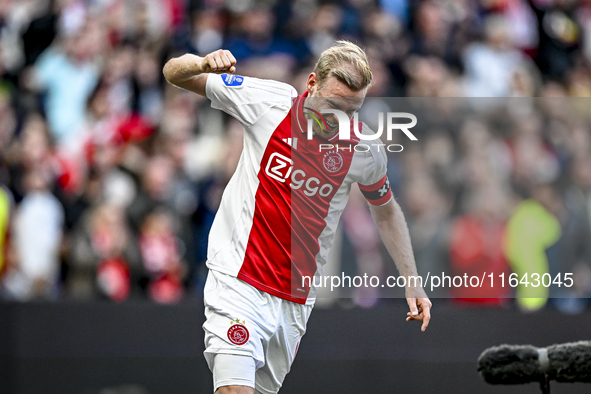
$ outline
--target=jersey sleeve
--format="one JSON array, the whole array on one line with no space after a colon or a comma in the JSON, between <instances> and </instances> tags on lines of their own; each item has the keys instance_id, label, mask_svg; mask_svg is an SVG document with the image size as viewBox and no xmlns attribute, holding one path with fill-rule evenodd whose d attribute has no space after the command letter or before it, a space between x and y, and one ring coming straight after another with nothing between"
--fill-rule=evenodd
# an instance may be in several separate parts
<instances>
[{"instance_id":1,"label":"jersey sleeve","mask_svg":"<svg viewBox=\"0 0 591 394\"><path fill-rule=\"evenodd\" d=\"M359 187L362 193L369 203L373 205L378 206L388 203L393 196L387 174L387 156L383 148L381 149L372 145L372 149L368 152L367 161L364 170L363 178L359 182Z\"/></svg>"},{"instance_id":2,"label":"jersey sleeve","mask_svg":"<svg viewBox=\"0 0 591 394\"><path fill-rule=\"evenodd\" d=\"M222 110L238 120L245 125L253 125L266 111L275 106L283 106L290 107L292 102L292 98L297 96L296 89L287 84L275 81L242 76L231 74L209 74L206 83L206 95L211 100L211 104L213 108Z\"/></svg>"}]
</instances>

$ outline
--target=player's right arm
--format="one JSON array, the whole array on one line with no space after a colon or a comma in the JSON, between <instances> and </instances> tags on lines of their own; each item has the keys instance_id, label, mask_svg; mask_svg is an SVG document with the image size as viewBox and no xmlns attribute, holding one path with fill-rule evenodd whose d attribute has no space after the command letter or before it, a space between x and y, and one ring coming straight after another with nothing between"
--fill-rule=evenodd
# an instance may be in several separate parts
<instances>
[{"instance_id":1,"label":"player's right arm","mask_svg":"<svg viewBox=\"0 0 591 394\"><path fill-rule=\"evenodd\" d=\"M209 54L203 57L191 54L186 54L179 57L170 59L165 65L163 69L163 73L167 81L172 84L183 89L194 92L202 96L206 96L206 82L209 73L221 74L226 73L234 73L236 70L236 60L230 51L220 49Z\"/></svg>"}]
</instances>

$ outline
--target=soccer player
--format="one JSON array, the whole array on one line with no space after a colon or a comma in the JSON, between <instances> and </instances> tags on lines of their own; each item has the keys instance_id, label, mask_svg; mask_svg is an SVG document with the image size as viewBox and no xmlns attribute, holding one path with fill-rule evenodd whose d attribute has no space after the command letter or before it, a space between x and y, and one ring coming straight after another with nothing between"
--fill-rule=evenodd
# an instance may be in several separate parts
<instances>
[{"instance_id":1,"label":"soccer player","mask_svg":"<svg viewBox=\"0 0 591 394\"><path fill-rule=\"evenodd\" d=\"M386 172L386 155L383 149L353 149L359 140L353 132L350 140L337 139L339 123L334 115L322 115L322 109L338 109L351 117L360 108L373 77L364 50L349 42L339 41L321 55L307 82L307 91L300 97L292 86L284 83L235 75L236 59L228 50L219 50L202 57L188 54L169 60L163 70L166 79L174 85L209 98L213 107L224 111L241 122L245 130L243 152L235 173L227 185L210 233L207 264L209 271L204 291L205 315L205 357L213 375L215 393L220 394L277 393L294 359L314 303L316 291L312 281L302 279L320 276L334 238L339 218L347 202L351 185L356 181L369 203L381 237L402 276L417 275L408 229L402 211L392 194ZM420 320L423 332L429 324L431 303L422 289L407 287L406 294L409 310L406 320ZM367 136L373 133L363 124L357 127ZM308 121L312 124L313 135L308 139Z\"/></svg>"}]
</instances>

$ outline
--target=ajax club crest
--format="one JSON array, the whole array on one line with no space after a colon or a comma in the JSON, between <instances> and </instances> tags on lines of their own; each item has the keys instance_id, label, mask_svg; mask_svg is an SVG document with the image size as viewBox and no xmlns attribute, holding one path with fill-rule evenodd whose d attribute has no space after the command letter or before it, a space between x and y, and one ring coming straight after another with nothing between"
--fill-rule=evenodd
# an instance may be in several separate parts
<instances>
[{"instance_id":1,"label":"ajax club crest","mask_svg":"<svg viewBox=\"0 0 591 394\"><path fill-rule=\"evenodd\" d=\"M323 164L326 170L332 173L339 171L342 168L344 160L340 153L333 151L329 151L324 155L323 160Z\"/></svg>"},{"instance_id":2,"label":"ajax club crest","mask_svg":"<svg viewBox=\"0 0 591 394\"><path fill-rule=\"evenodd\" d=\"M245 321L241 321L238 319L231 321L232 326L228 329L227 336L230 341L231 342L236 345L242 345L246 343L249 338L249 334L248 330L245 325Z\"/></svg>"}]
</instances>

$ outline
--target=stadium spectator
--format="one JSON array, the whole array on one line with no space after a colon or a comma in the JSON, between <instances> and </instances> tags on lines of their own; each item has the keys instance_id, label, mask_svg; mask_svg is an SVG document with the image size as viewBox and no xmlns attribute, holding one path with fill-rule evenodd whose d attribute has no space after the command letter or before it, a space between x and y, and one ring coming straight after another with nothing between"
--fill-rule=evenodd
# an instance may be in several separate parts
<instances>
[{"instance_id":1,"label":"stadium spectator","mask_svg":"<svg viewBox=\"0 0 591 394\"><path fill-rule=\"evenodd\" d=\"M484 42L469 45L464 52L464 68L466 75L466 97L502 97L509 96L511 92L510 88L517 68L525 62L524 55L512 47L509 34L508 22L503 15L491 15L484 20Z\"/></svg>"},{"instance_id":2,"label":"stadium spectator","mask_svg":"<svg viewBox=\"0 0 591 394\"><path fill-rule=\"evenodd\" d=\"M517 206L507 224L506 249L505 253L513 271L517 276L519 283L516 289L517 304L525 311L534 311L544 307L548 300L549 288L544 286L526 286L522 279L525 275L527 281L534 274L538 274L540 279L550 274L550 265L546 251L557 242L561 235L561 226L555 214L558 195L549 185L541 184L532 187L532 198L524 200Z\"/></svg>"},{"instance_id":3,"label":"stadium spectator","mask_svg":"<svg viewBox=\"0 0 591 394\"><path fill-rule=\"evenodd\" d=\"M147 292L150 298L159 303L170 303L177 302L183 297L183 280L187 270L186 263L181 260L182 256L177 238L173 228L173 218L165 212L155 211L147 216L142 224L138 241L144 269L147 278Z\"/></svg>"},{"instance_id":4,"label":"stadium spectator","mask_svg":"<svg viewBox=\"0 0 591 394\"><path fill-rule=\"evenodd\" d=\"M452 295L463 302L487 304L506 304L511 294L511 287L502 287L498 282L496 286L491 285L488 276L490 274L495 279L504 274L507 278L511 272L503 251L505 236L505 228L506 214L509 210L507 196L500 185L482 186L473 191L467 212L455 220L450 230L450 253L452 274L461 276L466 272L469 276L486 277L482 287L474 288L453 287Z\"/></svg>"},{"instance_id":5,"label":"stadium spectator","mask_svg":"<svg viewBox=\"0 0 591 394\"><path fill-rule=\"evenodd\" d=\"M554 266L549 267L553 278L561 272L572 272L574 277L574 288L552 286L550 296L555 297L554 304L561 310L568 313L581 313L586 306L591 295L591 284L590 279L591 267L589 263L591 259L591 246L588 241L591 237L591 217L588 203L589 199L589 190L591 186L591 157L583 156L573 160L569 166L573 183L567 187L564 193L564 203L562 223L563 227L563 234L558 242Z\"/></svg>"},{"instance_id":6,"label":"stadium spectator","mask_svg":"<svg viewBox=\"0 0 591 394\"><path fill-rule=\"evenodd\" d=\"M63 31L58 44L47 49L40 57L34 65L34 80L39 89L47 92L44 101L48 122L51 132L59 144L67 144L77 137L84 122L85 107L86 101L98 81L99 71L97 60L97 50L92 43L94 39L93 34L100 34L96 25L97 21L90 21L70 30L72 31Z\"/></svg>"},{"instance_id":7,"label":"stadium spectator","mask_svg":"<svg viewBox=\"0 0 591 394\"><path fill-rule=\"evenodd\" d=\"M567 77L570 68L572 68L580 55L579 50L582 40L582 33L580 23L576 16L579 5L581 11L585 9L585 5L580 5L576 2L567 0L556 0L548 2L528 0L536 16L538 28L539 42L537 50L536 62L541 71L548 77L562 81Z\"/></svg>"},{"instance_id":8,"label":"stadium spectator","mask_svg":"<svg viewBox=\"0 0 591 394\"><path fill-rule=\"evenodd\" d=\"M13 240L17 262L11 265L5 279L5 290L8 297L16 300L23 301L39 298L46 299L57 299L59 290L60 263L59 256L61 247L62 231L64 216L63 208L58 200L49 190L49 183L45 174L39 168L27 170L23 178L25 194L15 214L13 230Z\"/></svg>"},{"instance_id":9,"label":"stadium spectator","mask_svg":"<svg viewBox=\"0 0 591 394\"><path fill-rule=\"evenodd\" d=\"M90 300L100 298L104 298L119 302L123 301L131 295L137 295L139 291L140 280L143 274L140 264L140 257L137 245L134 241L133 235L126 224L125 212L121 207L111 204L99 204L87 210L73 229L68 264L68 274L69 278L66 289L68 297L79 300Z\"/></svg>"},{"instance_id":10,"label":"stadium spectator","mask_svg":"<svg viewBox=\"0 0 591 394\"><path fill-rule=\"evenodd\" d=\"M414 17L413 44L411 53L425 57L436 57L443 60L446 64L453 65L458 64L458 49L454 44L452 37L452 21L446 18L445 11L441 3L433 1L423 1L417 4Z\"/></svg>"}]
</instances>

